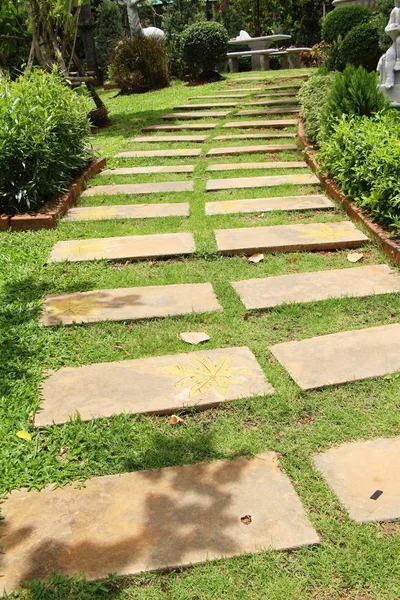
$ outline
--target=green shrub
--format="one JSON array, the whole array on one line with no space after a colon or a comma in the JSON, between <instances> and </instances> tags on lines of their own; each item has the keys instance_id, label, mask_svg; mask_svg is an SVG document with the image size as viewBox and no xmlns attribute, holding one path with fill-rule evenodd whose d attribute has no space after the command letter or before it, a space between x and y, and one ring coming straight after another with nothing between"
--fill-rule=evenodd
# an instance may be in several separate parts
<instances>
[{"instance_id":1,"label":"green shrub","mask_svg":"<svg viewBox=\"0 0 400 600\"><path fill-rule=\"evenodd\" d=\"M317 141L320 129L321 114L324 108L328 95L333 83L334 76L333 72L326 75L315 74L310 77L302 86L299 93L302 114L306 135L309 140L315 143Z\"/></svg>"},{"instance_id":2,"label":"green shrub","mask_svg":"<svg viewBox=\"0 0 400 600\"><path fill-rule=\"evenodd\" d=\"M349 5L347 6L339 7L328 13L323 21L322 28L322 36L323 40L329 43L333 43L337 41L340 36L343 39L348 32L354 27L361 24L369 22L373 15L372 11L364 6L360 5Z\"/></svg>"},{"instance_id":3,"label":"green shrub","mask_svg":"<svg viewBox=\"0 0 400 600\"><path fill-rule=\"evenodd\" d=\"M110 65L110 72L113 79L121 88L122 93L143 92L162 88L169 85L169 78L165 45L163 41L151 36L133 36L135 37L125 38L117 45L112 55Z\"/></svg>"},{"instance_id":4,"label":"green shrub","mask_svg":"<svg viewBox=\"0 0 400 600\"><path fill-rule=\"evenodd\" d=\"M378 90L377 83L377 74L374 72L369 73L362 67L356 68L349 64L342 73L336 73L321 116L320 123L320 139L327 139L333 129L333 125L344 115L370 116L381 111L385 110L389 107L389 103L385 96Z\"/></svg>"},{"instance_id":5,"label":"green shrub","mask_svg":"<svg viewBox=\"0 0 400 600\"><path fill-rule=\"evenodd\" d=\"M45 202L56 197L61 192L65 190L76 172L83 168L91 154L89 140L90 129L87 114L91 105L85 95L77 94L65 85L64 81L56 72L48 73L35 68L12 82L6 77L0 78L0 212L11 213L37 209Z\"/></svg>"},{"instance_id":6,"label":"green shrub","mask_svg":"<svg viewBox=\"0 0 400 600\"><path fill-rule=\"evenodd\" d=\"M379 44L379 34L376 25L372 23L364 23L351 29L344 38L340 46L340 51L343 59L346 63L351 64L356 67L362 66L369 71L375 71L380 57L382 53Z\"/></svg>"},{"instance_id":7,"label":"green shrub","mask_svg":"<svg viewBox=\"0 0 400 600\"><path fill-rule=\"evenodd\" d=\"M228 36L226 29L219 23L210 21L210 22L205 21L196 23L185 28L181 38L181 42L182 56L187 65L188 70L192 77L196 77L214 71L218 63L226 59Z\"/></svg>"},{"instance_id":8,"label":"green shrub","mask_svg":"<svg viewBox=\"0 0 400 600\"><path fill-rule=\"evenodd\" d=\"M185 73L185 64L182 58L181 47L181 35L186 26L205 19L206 18L204 5L201 0L175 0L168 4L163 17L162 26L166 36L166 44L169 68L172 75L183 77Z\"/></svg>"},{"instance_id":9,"label":"green shrub","mask_svg":"<svg viewBox=\"0 0 400 600\"><path fill-rule=\"evenodd\" d=\"M118 2L111 0L104 0L100 3L98 18L95 30L95 39L97 56L99 67L105 75L113 52L117 44L122 38L124 34L122 23L122 17Z\"/></svg>"},{"instance_id":10,"label":"green shrub","mask_svg":"<svg viewBox=\"0 0 400 600\"><path fill-rule=\"evenodd\" d=\"M400 229L400 116L394 109L384 113L378 114L371 118L363 117L344 117L334 125L332 135L323 145L318 157L322 166L340 185L344 193L353 198L358 205L367 209L373 218L383 224Z\"/></svg>"}]
</instances>

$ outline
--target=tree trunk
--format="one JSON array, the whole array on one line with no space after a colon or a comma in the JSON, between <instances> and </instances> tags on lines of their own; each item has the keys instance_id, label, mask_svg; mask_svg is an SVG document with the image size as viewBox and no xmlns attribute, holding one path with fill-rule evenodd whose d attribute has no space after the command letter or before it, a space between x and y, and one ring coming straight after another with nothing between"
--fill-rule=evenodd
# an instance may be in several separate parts
<instances>
[{"instance_id":1,"label":"tree trunk","mask_svg":"<svg viewBox=\"0 0 400 600\"><path fill-rule=\"evenodd\" d=\"M93 25L91 7L90 2L89 2L81 6L79 18L79 28L81 33L87 65L87 70L96 72L96 78L99 79L99 73L93 30Z\"/></svg>"}]
</instances>

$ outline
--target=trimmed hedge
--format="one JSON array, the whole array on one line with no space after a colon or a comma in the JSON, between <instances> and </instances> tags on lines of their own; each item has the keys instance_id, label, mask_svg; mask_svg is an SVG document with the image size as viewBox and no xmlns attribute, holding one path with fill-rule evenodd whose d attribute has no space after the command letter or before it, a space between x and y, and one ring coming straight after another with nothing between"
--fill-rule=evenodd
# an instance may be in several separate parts
<instances>
[{"instance_id":1,"label":"trimmed hedge","mask_svg":"<svg viewBox=\"0 0 400 600\"><path fill-rule=\"evenodd\" d=\"M329 43L334 43L338 41L339 36L343 39L352 28L358 25L369 22L373 15L372 11L364 6L360 5L349 5L347 6L339 7L328 13L323 21L322 28L322 39Z\"/></svg>"},{"instance_id":2,"label":"trimmed hedge","mask_svg":"<svg viewBox=\"0 0 400 600\"><path fill-rule=\"evenodd\" d=\"M317 74L312 75L302 86L299 93L299 97L306 136L312 142L317 142L320 130L321 114L323 110L335 76L333 73L327 75Z\"/></svg>"},{"instance_id":3,"label":"trimmed hedge","mask_svg":"<svg viewBox=\"0 0 400 600\"><path fill-rule=\"evenodd\" d=\"M217 64L226 59L228 39L228 34L225 28L221 24L214 21L201 21L185 28L181 38L181 46L183 58L187 65L189 73L194 77L214 71Z\"/></svg>"},{"instance_id":4,"label":"trimmed hedge","mask_svg":"<svg viewBox=\"0 0 400 600\"><path fill-rule=\"evenodd\" d=\"M354 27L348 32L340 46L340 51L343 63L349 63L356 67L362 66L369 71L375 71L382 52L379 45L379 33L375 23L364 23Z\"/></svg>"}]
</instances>

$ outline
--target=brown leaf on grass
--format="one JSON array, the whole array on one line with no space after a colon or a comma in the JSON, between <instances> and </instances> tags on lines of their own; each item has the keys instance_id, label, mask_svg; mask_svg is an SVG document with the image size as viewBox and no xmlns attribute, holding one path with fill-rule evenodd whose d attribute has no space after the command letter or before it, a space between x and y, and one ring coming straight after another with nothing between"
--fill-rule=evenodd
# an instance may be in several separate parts
<instances>
[{"instance_id":1,"label":"brown leaf on grass","mask_svg":"<svg viewBox=\"0 0 400 600\"><path fill-rule=\"evenodd\" d=\"M114 345L114 347L115 349L123 351L126 355L130 355L130 353L121 345Z\"/></svg>"},{"instance_id":2,"label":"brown leaf on grass","mask_svg":"<svg viewBox=\"0 0 400 600\"><path fill-rule=\"evenodd\" d=\"M243 316L244 321L247 322L249 320L250 314L246 312Z\"/></svg>"},{"instance_id":3,"label":"brown leaf on grass","mask_svg":"<svg viewBox=\"0 0 400 600\"><path fill-rule=\"evenodd\" d=\"M293 256L286 257L286 262L292 262L296 261L298 257L297 256L297 255Z\"/></svg>"},{"instance_id":4,"label":"brown leaf on grass","mask_svg":"<svg viewBox=\"0 0 400 600\"><path fill-rule=\"evenodd\" d=\"M361 253L351 252L347 254L347 260L352 263L354 263L358 262L364 258L364 254Z\"/></svg>"},{"instance_id":5,"label":"brown leaf on grass","mask_svg":"<svg viewBox=\"0 0 400 600\"><path fill-rule=\"evenodd\" d=\"M264 258L264 254L260 253L255 253L257 254L254 254L247 259L249 263L257 264L263 260Z\"/></svg>"},{"instance_id":6,"label":"brown leaf on grass","mask_svg":"<svg viewBox=\"0 0 400 600\"><path fill-rule=\"evenodd\" d=\"M210 340L210 336L204 332L183 332L179 334L179 338L183 341L192 345L197 345L203 342L208 341Z\"/></svg>"},{"instance_id":7,"label":"brown leaf on grass","mask_svg":"<svg viewBox=\"0 0 400 600\"><path fill-rule=\"evenodd\" d=\"M172 415L170 419L169 420L169 424L171 425L175 425L179 423L183 423L185 420L185 419L176 415Z\"/></svg>"}]
</instances>

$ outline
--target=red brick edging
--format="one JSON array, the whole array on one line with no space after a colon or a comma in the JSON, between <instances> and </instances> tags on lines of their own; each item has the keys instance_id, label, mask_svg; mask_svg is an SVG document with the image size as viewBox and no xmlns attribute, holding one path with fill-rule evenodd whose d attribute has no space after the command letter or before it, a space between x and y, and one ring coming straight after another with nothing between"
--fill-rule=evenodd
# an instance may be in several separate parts
<instances>
[{"instance_id":1,"label":"red brick edging","mask_svg":"<svg viewBox=\"0 0 400 600\"><path fill-rule=\"evenodd\" d=\"M318 172L320 168L315 158L316 152L313 148L312 143L306 138L303 121L299 119L298 136L304 151L306 162L312 170L319 178L322 186L326 193L343 206L350 218L354 221L360 221L378 241L386 255L397 264L400 265L400 245L397 241L392 240L385 229L377 223L373 222L371 218L358 207L352 199L343 195L337 183L326 175Z\"/></svg>"},{"instance_id":2,"label":"red brick edging","mask_svg":"<svg viewBox=\"0 0 400 600\"><path fill-rule=\"evenodd\" d=\"M91 161L75 181L71 183L67 191L55 200L47 202L42 208L40 212L34 213L25 213L11 216L0 214L0 230L5 230L9 228L13 230L23 231L45 229L51 229L55 227L58 218L64 215L67 211L75 202L81 193L86 182L94 175L100 172L104 167L106 163L106 158L100 158Z\"/></svg>"}]
</instances>

